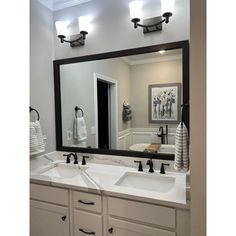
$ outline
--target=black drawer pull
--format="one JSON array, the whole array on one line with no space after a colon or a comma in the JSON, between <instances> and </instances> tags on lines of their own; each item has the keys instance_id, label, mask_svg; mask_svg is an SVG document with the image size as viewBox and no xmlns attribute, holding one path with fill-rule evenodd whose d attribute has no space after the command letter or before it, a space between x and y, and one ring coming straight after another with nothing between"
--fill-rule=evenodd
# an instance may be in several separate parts
<instances>
[{"instance_id":1,"label":"black drawer pull","mask_svg":"<svg viewBox=\"0 0 236 236\"><path fill-rule=\"evenodd\" d=\"M86 205L95 205L95 203L93 202L85 202L81 200L78 200L78 202L79 202Z\"/></svg>"},{"instance_id":2,"label":"black drawer pull","mask_svg":"<svg viewBox=\"0 0 236 236\"><path fill-rule=\"evenodd\" d=\"M112 227L108 229L108 232L112 234L113 232L113 228Z\"/></svg>"},{"instance_id":3,"label":"black drawer pull","mask_svg":"<svg viewBox=\"0 0 236 236\"><path fill-rule=\"evenodd\" d=\"M88 232L82 229L80 229L78 230L84 233L84 234L95 235L95 232Z\"/></svg>"},{"instance_id":4,"label":"black drawer pull","mask_svg":"<svg viewBox=\"0 0 236 236\"><path fill-rule=\"evenodd\" d=\"M63 222L64 221L66 220L66 216L62 216L61 218Z\"/></svg>"}]
</instances>

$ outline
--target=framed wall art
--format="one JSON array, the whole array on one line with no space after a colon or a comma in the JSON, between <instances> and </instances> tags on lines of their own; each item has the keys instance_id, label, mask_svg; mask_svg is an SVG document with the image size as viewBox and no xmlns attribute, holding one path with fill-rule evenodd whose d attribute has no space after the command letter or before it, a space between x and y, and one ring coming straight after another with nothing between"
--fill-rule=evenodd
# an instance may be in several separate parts
<instances>
[{"instance_id":1,"label":"framed wall art","mask_svg":"<svg viewBox=\"0 0 236 236\"><path fill-rule=\"evenodd\" d=\"M167 123L165 124L177 123L180 121L181 95L181 83L171 83L167 84L155 84L149 85L149 123Z\"/></svg>"}]
</instances>

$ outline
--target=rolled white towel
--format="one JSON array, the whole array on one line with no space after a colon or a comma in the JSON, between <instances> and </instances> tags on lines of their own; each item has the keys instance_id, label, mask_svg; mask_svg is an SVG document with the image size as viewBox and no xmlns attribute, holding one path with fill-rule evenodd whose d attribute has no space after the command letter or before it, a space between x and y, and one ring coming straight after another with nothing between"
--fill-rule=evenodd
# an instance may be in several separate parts
<instances>
[{"instance_id":1,"label":"rolled white towel","mask_svg":"<svg viewBox=\"0 0 236 236\"><path fill-rule=\"evenodd\" d=\"M73 135L74 139L80 142L87 140L87 131L85 122L84 117L78 117L74 119L73 128Z\"/></svg>"},{"instance_id":2,"label":"rolled white towel","mask_svg":"<svg viewBox=\"0 0 236 236\"><path fill-rule=\"evenodd\" d=\"M181 170L188 171L189 167L189 141L188 132L187 128L183 122L182 126L180 122L176 130L175 143L175 161L174 168L179 171Z\"/></svg>"},{"instance_id":3,"label":"rolled white towel","mask_svg":"<svg viewBox=\"0 0 236 236\"><path fill-rule=\"evenodd\" d=\"M35 155L41 153L45 151L45 145L43 141L43 137L40 123L38 122L40 121L36 121L34 122L30 122L30 155Z\"/></svg>"}]
</instances>

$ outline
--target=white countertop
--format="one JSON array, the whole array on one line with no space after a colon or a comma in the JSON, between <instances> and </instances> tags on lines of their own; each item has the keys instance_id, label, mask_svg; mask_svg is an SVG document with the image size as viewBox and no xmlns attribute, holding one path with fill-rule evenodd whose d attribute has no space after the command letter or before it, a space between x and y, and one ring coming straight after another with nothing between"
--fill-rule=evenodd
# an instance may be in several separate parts
<instances>
[{"instance_id":1,"label":"white countertop","mask_svg":"<svg viewBox=\"0 0 236 236\"><path fill-rule=\"evenodd\" d=\"M30 171L30 179L31 183L36 183L48 185L95 193L101 193L110 196L112 196L157 204L189 209L189 205L186 201L186 173L181 173L166 171L165 176L174 177L175 181L174 186L168 192L159 192L140 189L121 186L116 185L116 182L127 172L131 172L138 173L137 168L107 164L87 163L86 166L77 165L71 164L65 164L65 161L59 160L52 162L44 163ZM69 168L75 169L79 169L80 174L70 178L59 176L53 172L53 167L57 165L57 163L62 163L58 165L68 165ZM144 169L144 173L151 175L160 175L156 169L154 173L149 173L148 169ZM45 175L46 170L51 170L50 174Z\"/></svg>"}]
</instances>

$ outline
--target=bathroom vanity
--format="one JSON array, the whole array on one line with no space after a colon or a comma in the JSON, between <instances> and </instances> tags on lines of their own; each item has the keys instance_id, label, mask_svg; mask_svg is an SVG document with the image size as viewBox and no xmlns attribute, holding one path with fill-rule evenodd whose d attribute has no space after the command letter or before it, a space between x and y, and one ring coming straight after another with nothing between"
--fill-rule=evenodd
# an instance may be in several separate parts
<instances>
[{"instance_id":1,"label":"bathroom vanity","mask_svg":"<svg viewBox=\"0 0 236 236\"><path fill-rule=\"evenodd\" d=\"M149 173L146 168L141 174L136 168L119 165L88 163L84 166L71 164L65 164L65 160L58 160L40 166L31 171L30 199L31 219L31 236L79 236L88 235L107 236L111 235L118 236L188 236L190 227L189 221L190 215L189 208L189 204L186 200L186 175L182 173L176 173L167 171L165 175L161 175L156 169L154 173ZM152 181L153 177L157 184L161 188L156 188ZM147 181L151 182L150 186L146 185Z\"/></svg>"},{"instance_id":2,"label":"bathroom vanity","mask_svg":"<svg viewBox=\"0 0 236 236\"><path fill-rule=\"evenodd\" d=\"M182 120L189 128L189 116L188 109L184 112L180 109L189 103L189 46L188 41L177 42L80 57L63 59L54 61L55 110L56 124L56 151L85 153L93 156L97 161L90 161L86 165L65 163L65 157L60 154L58 158L41 164L31 170L30 202L31 206L31 236L83 236L87 235L104 236L190 236L190 222L189 201L187 201L186 180L186 174L173 171L173 164L175 149L175 132L182 113ZM136 158L145 162L149 159L149 166L154 169L154 173L149 173L145 167L142 173L134 162ZM104 107L99 105L104 98L98 96L108 90ZM124 105L128 111L129 119L123 119ZM160 166L171 165L168 169L160 174ZM84 131L82 139L78 139L77 135L82 127ZM144 150L150 150L150 145L155 146L157 150L153 153ZM80 128L73 126L79 122L84 124ZM166 50L165 55L158 54L162 50ZM101 83L105 88L104 92L100 87ZM161 125L166 126L165 131Z\"/></svg>"}]
</instances>

